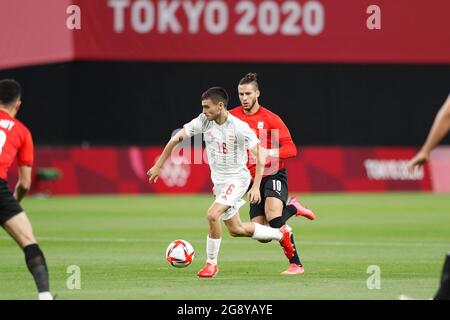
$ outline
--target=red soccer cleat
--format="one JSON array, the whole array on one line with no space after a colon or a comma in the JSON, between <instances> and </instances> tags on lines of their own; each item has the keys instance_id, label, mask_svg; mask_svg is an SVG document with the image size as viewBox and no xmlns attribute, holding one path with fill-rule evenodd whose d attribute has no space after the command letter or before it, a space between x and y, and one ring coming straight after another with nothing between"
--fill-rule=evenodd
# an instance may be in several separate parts
<instances>
[{"instance_id":1,"label":"red soccer cleat","mask_svg":"<svg viewBox=\"0 0 450 320\"><path fill-rule=\"evenodd\" d=\"M210 263L206 263L205 267L201 269L198 273L198 276L202 278L211 278L217 275L218 271L218 266Z\"/></svg>"},{"instance_id":2,"label":"red soccer cleat","mask_svg":"<svg viewBox=\"0 0 450 320\"><path fill-rule=\"evenodd\" d=\"M314 220L316 218L315 214L311 210L307 208L302 206L299 201L295 196L291 196L293 197L290 197L286 204L287 205L292 205L297 209L296 216L303 216L310 220Z\"/></svg>"},{"instance_id":3,"label":"red soccer cleat","mask_svg":"<svg viewBox=\"0 0 450 320\"><path fill-rule=\"evenodd\" d=\"M294 249L293 245L291 241L291 229L288 225L284 225L279 229L282 233L283 234L282 238L278 241L283 248L285 256L289 259L293 258L294 253Z\"/></svg>"},{"instance_id":4,"label":"red soccer cleat","mask_svg":"<svg viewBox=\"0 0 450 320\"><path fill-rule=\"evenodd\" d=\"M283 275L301 275L305 273L304 268L302 265L298 265L294 263L291 263L288 268L288 269L281 273Z\"/></svg>"}]
</instances>

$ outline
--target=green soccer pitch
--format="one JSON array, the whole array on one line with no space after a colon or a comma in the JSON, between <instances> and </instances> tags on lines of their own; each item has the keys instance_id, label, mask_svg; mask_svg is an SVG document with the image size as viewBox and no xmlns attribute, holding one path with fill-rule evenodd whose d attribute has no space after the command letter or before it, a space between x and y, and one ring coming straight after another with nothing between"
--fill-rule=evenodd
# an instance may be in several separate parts
<instances>
[{"instance_id":1,"label":"green soccer pitch","mask_svg":"<svg viewBox=\"0 0 450 320\"><path fill-rule=\"evenodd\" d=\"M33 224L36 235L45 254L50 271L51 289L61 299L268 299L397 299L401 293L420 299L429 299L436 292L445 255L450 249L450 196L425 193L381 193L377 194L310 194L298 195L302 202L315 211L317 218L314 222L301 217L292 217L289 221L295 235L298 250L306 271L302 276L283 276L279 274L289 266L277 241L265 244L246 238L232 238L225 230L219 257L219 275L212 279L199 279L196 274L204 264L207 229L206 211L213 198L207 195L189 196L110 196L35 198L26 198L23 204ZM36 299L35 285L24 263L23 254L3 229L0 233L0 299ZM179 238L189 241L196 250L194 262L185 269L177 269L170 266L165 259L165 251L168 243ZM79 266L81 289L73 289L75 274L70 266ZM373 288L375 274L367 271L380 270L380 288ZM248 222L248 204L241 211L241 219Z\"/></svg>"}]
</instances>

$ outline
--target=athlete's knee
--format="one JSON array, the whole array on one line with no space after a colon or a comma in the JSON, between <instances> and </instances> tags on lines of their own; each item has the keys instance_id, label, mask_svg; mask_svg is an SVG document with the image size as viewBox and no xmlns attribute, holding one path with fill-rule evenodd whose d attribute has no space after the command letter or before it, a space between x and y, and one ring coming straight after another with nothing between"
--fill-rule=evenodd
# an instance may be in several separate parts
<instances>
[{"instance_id":1,"label":"athlete's knee","mask_svg":"<svg viewBox=\"0 0 450 320\"><path fill-rule=\"evenodd\" d=\"M31 234L32 235L27 235L23 237L22 238L20 241L20 246L23 248L27 246L36 244L36 241L35 237Z\"/></svg>"},{"instance_id":2,"label":"athlete's knee","mask_svg":"<svg viewBox=\"0 0 450 320\"><path fill-rule=\"evenodd\" d=\"M220 217L222 213L218 210L213 208L209 208L207 214L207 218L210 223L214 223L218 222Z\"/></svg>"},{"instance_id":3,"label":"athlete's knee","mask_svg":"<svg viewBox=\"0 0 450 320\"><path fill-rule=\"evenodd\" d=\"M283 208L283 207L276 203L266 203L265 208L265 212L266 216L269 221L274 218L278 216L281 216Z\"/></svg>"},{"instance_id":4,"label":"athlete's knee","mask_svg":"<svg viewBox=\"0 0 450 320\"><path fill-rule=\"evenodd\" d=\"M273 203L271 204L266 204L265 208L265 212L266 214L271 213L273 214L278 212L278 214L280 210L280 206L277 204L273 204ZM281 208L282 210L282 207Z\"/></svg>"},{"instance_id":5,"label":"athlete's knee","mask_svg":"<svg viewBox=\"0 0 450 320\"><path fill-rule=\"evenodd\" d=\"M31 223L25 213L26 212L22 212L7 220L3 225L3 227L22 248L37 243L33 233L33 229Z\"/></svg>"},{"instance_id":6,"label":"athlete's knee","mask_svg":"<svg viewBox=\"0 0 450 320\"><path fill-rule=\"evenodd\" d=\"M24 248L31 245L35 245L37 242L32 231L33 230L26 230L28 231L18 234L14 235L13 237L17 242L21 248Z\"/></svg>"}]
</instances>

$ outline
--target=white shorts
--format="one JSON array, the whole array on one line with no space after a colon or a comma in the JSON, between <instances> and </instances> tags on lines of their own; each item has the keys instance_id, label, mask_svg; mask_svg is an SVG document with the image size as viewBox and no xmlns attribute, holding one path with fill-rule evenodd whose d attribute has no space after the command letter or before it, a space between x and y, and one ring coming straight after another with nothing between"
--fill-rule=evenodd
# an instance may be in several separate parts
<instances>
[{"instance_id":1,"label":"white shorts","mask_svg":"<svg viewBox=\"0 0 450 320\"><path fill-rule=\"evenodd\" d=\"M214 202L224 205L231 207L222 215L221 219L225 221L231 219L245 203L245 200L242 199L245 195L248 189L250 183L250 179L246 180L239 180L231 181L225 184L218 184L214 185L213 192L216 198Z\"/></svg>"}]
</instances>

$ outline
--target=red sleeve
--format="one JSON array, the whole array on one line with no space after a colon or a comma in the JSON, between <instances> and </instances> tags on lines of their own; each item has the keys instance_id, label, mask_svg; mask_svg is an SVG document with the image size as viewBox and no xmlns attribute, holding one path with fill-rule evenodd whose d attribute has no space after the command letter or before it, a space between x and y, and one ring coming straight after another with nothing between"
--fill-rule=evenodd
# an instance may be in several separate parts
<instances>
[{"instance_id":1,"label":"red sleeve","mask_svg":"<svg viewBox=\"0 0 450 320\"><path fill-rule=\"evenodd\" d=\"M21 147L18 151L17 156L18 166L33 166L34 158L34 149L33 142L31 134L28 129L24 129L24 139Z\"/></svg>"},{"instance_id":2,"label":"red sleeve","mask_svg":"<svg viewBox=\"0 0 450 320\"><path fill-rule=\"evenodd\" d=\"M284 159L285 159L297 156L297 149L291 137L290 133L288 129L282 120L278 116L273 118L273 127L279 129L279 140L280 144L279 151L279 158Z\"/></svg>"}]
</instances>

